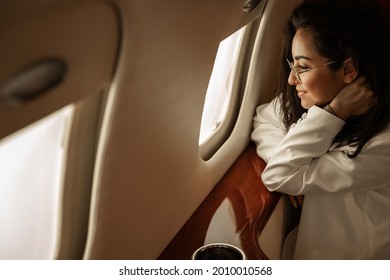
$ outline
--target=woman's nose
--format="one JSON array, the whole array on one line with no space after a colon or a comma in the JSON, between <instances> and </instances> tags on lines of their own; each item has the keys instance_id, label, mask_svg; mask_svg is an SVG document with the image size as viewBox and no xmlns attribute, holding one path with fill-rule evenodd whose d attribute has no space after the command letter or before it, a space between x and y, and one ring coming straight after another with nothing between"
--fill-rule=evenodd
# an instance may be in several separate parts
<instances>
[{"instance_id":1,"label":"woman's nose","mask_svg":"<svg viewBox=\"0 0 390 280\"><path fill-rule=\"evenodd\" d=\"M296 85L300 83L298 79L295 74L294 74L292 70L291 69L288 79L288 83L291 85Z\"/></svg>"}]
</instances>

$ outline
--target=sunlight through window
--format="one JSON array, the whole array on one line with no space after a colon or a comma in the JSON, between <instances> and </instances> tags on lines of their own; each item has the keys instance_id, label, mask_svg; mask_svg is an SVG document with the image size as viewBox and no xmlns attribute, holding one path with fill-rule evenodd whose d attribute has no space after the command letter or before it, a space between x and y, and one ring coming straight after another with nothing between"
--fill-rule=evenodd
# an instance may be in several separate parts
<instances>
[{"instance_id":1,"label":"sunlight through window","mask_svg":"<svg viewBox=\"0 0 390 280\"><path fill-rule=\"evenodd\" d=\"M201 127L199 140L199 144L201 144L209 138L214 133L225 117L232 94L232 84L235 73L240 47L244 33L245 27L244 27L227 38L220 43L216 57L207 92L202 117Z\"/></svg>"},{"instance_id":2,"label":"sunlight through window","mask_svg":"<svg viewBox=\"0 0 390 280\"><path fill-rule=\"evenodd\" d=\"M54 257L58 227L62 178L64 163L66 138L70 121L73 111L73 106L69 106L5 138L0 140L0 222L1 226L0 235L0 259L50 259Z\"/></svg>"}]
</instances>

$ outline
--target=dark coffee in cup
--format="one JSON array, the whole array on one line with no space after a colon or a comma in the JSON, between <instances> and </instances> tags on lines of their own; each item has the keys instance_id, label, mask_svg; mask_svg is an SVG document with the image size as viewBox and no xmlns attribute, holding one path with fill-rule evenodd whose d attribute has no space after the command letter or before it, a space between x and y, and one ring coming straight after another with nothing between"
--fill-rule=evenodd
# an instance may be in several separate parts
<instances>
[{"instance_id":1,"label":"dark coffee in cup","mask_svg":"<svg viewBox=\"0 0 390 280\"><path fill-rule=\"evenodd\" d=\"M219 243L215 243L213 244L208 244L201 247L194 252L192 259L195 260L244 260L245 256L243 252L238 248L234 246L229 244Z\"/></svg>"}]
</instances>

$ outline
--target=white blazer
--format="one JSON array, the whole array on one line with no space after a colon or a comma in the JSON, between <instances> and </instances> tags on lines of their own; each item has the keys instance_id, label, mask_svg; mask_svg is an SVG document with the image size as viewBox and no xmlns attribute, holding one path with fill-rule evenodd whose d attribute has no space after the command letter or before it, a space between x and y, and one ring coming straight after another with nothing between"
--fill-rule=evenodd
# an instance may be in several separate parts
<instances>
[{"instance_id":1,"label":"white blazer","mask_svg":"<svg viewBox=\"0 0 390 280\"><path fill-rule=\"evenodd\" d=\"M295 125L293 125L287 133L282 123L278 99L258 107L254 119L254 129L251 136L257 147L257 154L268 163L261 177L268 190L294 195L305 195L294 255L294 259L390 259L390 126L367 142L360 154L351 160L347 155L355 150L354 147L338 144L332 144L335 137L344 125L344 121L316 106L310 108Z\"/></svg>"}]
</instances>

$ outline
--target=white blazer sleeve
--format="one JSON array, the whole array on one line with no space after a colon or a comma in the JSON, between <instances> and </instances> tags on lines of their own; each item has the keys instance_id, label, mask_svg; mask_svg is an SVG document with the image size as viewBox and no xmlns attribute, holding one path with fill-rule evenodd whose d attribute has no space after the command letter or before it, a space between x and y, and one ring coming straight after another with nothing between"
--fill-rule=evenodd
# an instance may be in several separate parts
<instances>
[{"instance_id":1,"label":"white blazer sleeve","mask_svg":"<svg viewBox=\"0 0 390 280\"><path fill-rule=\"evenodd\" d=\"M293 195L318 194L323 193L350 192L377 189L387 185L390 178L389 170L390 162L390 148L389 132L380 134L369 141L358 156L352 159L348 157L345 149L336 149L329 151L335 137L344 125L344 121L323 110L319 107L313 106L303 120L290 129L286 136L280 143L271 157L262 175L262 179L267 188L272 191L277 191Z\"/></svg>"},{"instance_id":2,"label":"white blazer sleeve","mask_svg":"<svg viewBox=\"0 0 390 280\"><path fill-rule=\"evenodd\" d=\"M269 159L274 152L278 144L279 144L286 134L286 131L283 124L281 120L280 111L280 106L277 98L270 103L265 104L258 106L256 110L256 114L253 120L253 130L251 135L251 139L256 143L257 150L257 154L267 163Z\"/></svg>"}]
</instances>

